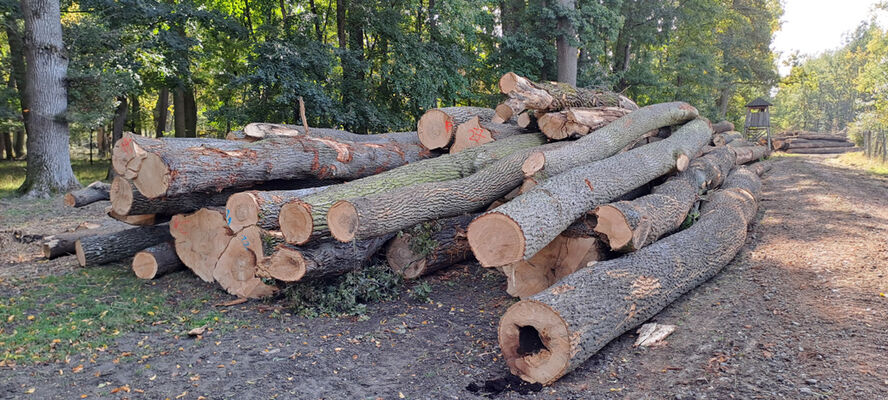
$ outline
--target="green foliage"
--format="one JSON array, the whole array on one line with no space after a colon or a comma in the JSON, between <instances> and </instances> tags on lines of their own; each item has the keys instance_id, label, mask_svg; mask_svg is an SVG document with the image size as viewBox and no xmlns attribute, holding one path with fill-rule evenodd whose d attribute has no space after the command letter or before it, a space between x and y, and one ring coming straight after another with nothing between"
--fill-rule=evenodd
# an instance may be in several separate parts
<instances>
[{"instance_id":1,"label":"green foliage","mask_svg":"<svg viewBox=\"0 0 888 400\"><path fill-rule=\"evenodd\" d=\"M398 297L403 284L402 278L396 274L386 264L376 264L330 279L298 283L284 290L294 312L299 315L312 318L322 316L360 316L365 314L367 303L391 300Z\"/></svg>"},{"instance_id":2,"label":"green foliage","mask_svg":"<svg viewBox=\"0 0 888 400\"><path fill-rule=\"evenodd\" d=\"M10 197L17 194L17 190L25 180L26 166L26 161L0 161L0 199ZM88 160L80 159L73 159L71 165L76 177L84 186L95 181L105 179L110 165L110 161L104 160L97 160L90 164Z\"/></svg>"},{"instance_id":3,"label":"green foliage","mask_svg":"<svg viewBox=\"0 0 888 400\"><path fill-rule=\"evenodd\" d=\"M432 286L427 282L424 281L420 283L413 286L410 290L409 294L411 299L423 303L428 303L430 300L429 294L430 295L432 291Z\"/></svg>"},{"instance_id":4,"label":"green foliage","mask_svg":"<svg viewBox=\"0 0 888 400\"><path fill-rule=\"evenodd\" d=\"M441 227L436 221L429 221L417 225L406 231L410 235L409 249L419 257L424 257L430 254L438 246L438 242L433 237L434 233L440 231Z\"/></svg>"}]
</instances>

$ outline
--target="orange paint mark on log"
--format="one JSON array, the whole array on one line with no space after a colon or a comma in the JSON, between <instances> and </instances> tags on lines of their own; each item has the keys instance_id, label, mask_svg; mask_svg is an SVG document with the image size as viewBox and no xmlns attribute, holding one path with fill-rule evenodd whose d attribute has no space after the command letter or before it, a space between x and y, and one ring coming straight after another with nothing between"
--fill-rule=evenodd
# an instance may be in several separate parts
<instances>
[{"instance_id":1,"label":"orange paint mark on log","mask_svg":"<svg viewBox=\"0 0 888 400\"><path fill-rule=\"evenodd\" d=\"M467 139L476 143L480 143L480 140L487 138L491 138L490 134L485 129L476 127L471 129L472 135Z\"/></svg>"},{"instance_id":2,"label":"orange paint mark on log","mask_svg":"<svg viewBox=\"0 0 888 400\"><path fill-rule=\"evenodd\" d=\"M133 140L129 137L124 137L126 138L121 139L121 147L125 153L129 154L133 154L134 150L132 144Z\"/></svg>"},{"instance_id":3,"label":"orange paint mark on log","mask_svg":"<svg viewBox=\"0 0 888 400\"><path fill-rule=\"evenodd\" d=\"M452 121L448 120L446 121L445 122L445 130L446 132L450 132L452 130L453 126L453 125Z\"/></svg>"},{"instance_id":4,"label":"orange paint mark on log","mask_svg":"<svg viewBox=\"0 0 888 400\"><path fill-rule=\"evenodd\" d=\"M584 180L587 186L589 187L590 191L594 191L594 188L589 179L586 179Z\"/></svg>"},{"instance_id":5,"label":"orange paint mark on log","mask_svg":"<svg viewBox=\"0 0 888 400\"><path fill-rule=\"evenodd\" d=\"M553 288L550 293L554 295L559 295L561 294L575 289L575 287L567 284L563 284Z\"/></svg>"}]
</instances>

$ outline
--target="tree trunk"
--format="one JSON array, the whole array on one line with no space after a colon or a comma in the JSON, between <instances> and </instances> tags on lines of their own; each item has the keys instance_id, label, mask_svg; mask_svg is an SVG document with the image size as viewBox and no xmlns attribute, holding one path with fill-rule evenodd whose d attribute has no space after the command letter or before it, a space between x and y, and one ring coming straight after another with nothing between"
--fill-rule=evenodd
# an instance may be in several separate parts
<instances>
[{"instance_id":1,"label":"tree trunk","mask_svg":"<svg viewBox=\"0 0 888 400\"><path fill-rule=\"evenodd\" d=\"M142 135L141 112L141 108L138 94L133 94L131 97L131 107L132 107L130 115L131 131L137 134Z\"/></svg>"},{"instance_id":2,"label":"tree trunk","mask_svg":"<svg viewBox=\"0 0 888 400\"><path fill-rule=\"evenodd\" d=\"M24 159L26 155L24 150L26 141L26 129L18 129L14 132L13 139L13 150L15 154L15 159ZM30 122L29 124L25 126L29 126Z\"/></svg>"},{"instance_id":3,"label":"tree trunk","mask_svg":"<svg viewBox=\"0 0 888 400\"><path fill-rule=\"evenodd\" d=\"M169 230L175 240L176 253L185 265L204 281L209 282L214 282L213 275L217 262L234 234L227 224L222 210L203 208L189 215L181 214L175 215L170 222Z\"/></svg>"},{"instance_id":4,"label":"tree trunk","mask_svg":"<svg viewBox=\"0 0 888 400\"><path fill-rule=\"evenodd\" d=\"M149 280L158 278L169 273L184 269L185 267L179 258L176 253L174 241L168 241L145 249L135 254L132 263L132 268L136 276L141 279Z\"/></svg>"},{"instance_id":5,"label":"tree trunk","mask_svg":"<svg viewBox=\"0 0 888 400\"><path fill-rule=\"evenodd\" d=\"M629 201L622 201L597 207L594 212L597 219L595 230L610 247L614 251L629 252L638 250L679 228L697 200L698 194L719 186L736 163L736 155L730 148L718 148L691 162L688 169L670 178L664 183L653 189L651 194Z\"/></svg>"},{"instance_id":6,"label":"tree trunk","mask_svg":"<svg viewBox=\"0 0 888 400\"><path fill-rule=\"evenodd\" d=\"M493 122L482 122L479 117L474 117L463 123L458 126L455 133L453 143L450 147L450 153L453 154L488 143L518 134L526 133L526 131L516 125L492 123Z\"/></svg>"},{"instance_id":7,"label":"tree trunk","mask_svg":"<svg viewBox=\"0 0 888 400\"><path fill-rule=\"evenodd\" d=\"M72 232L67 232L44 237L42 245L42 251L45 258L52 259L63 256L76 253L75 245L77 240L87 237L111 233L133 228L132 226L115 220L110 219L103 222L99 227L91 229L79 229Z\"/></svg>"},{"instance_id":8,"label":"tree trunk","mask_svg":"<svg viewBox=\"0 0 888 400\"><path fill-rule=\"evenodd\" d=\"M261 274L274 269L276 276L288 276L288 281L302 281L320 279L341 275L356 269L366 266L379 249L394 236L393 232L378 237L347 243L341 243L331 239L321 241L305 246L295 246L288 244L283 244L277 247L274 254L269 258L262 260L258 268Z\"/></svg>"},{"instance_id":9,"label":"tree trunk","mask_svg":"<svg viewBox=\"0 0 888 400\"><path fill-rule=\"evenodd\" d=\"M576 86L577 82L577 73L578 49L570 43L576 40L576 32L569 18L567 15L558 17L557 24L557 29L559 33L556 40L557 54L557 73L558 81ZM558 0L558 5L562 8L562 12L571 14L575 12L576 4L576 0Z\"/></svg>"},{"instance_id":10,"label":"tree trunk","mask_svg":"<svg viewBox=\"0 0 888 400\"><path fill-rule=\"evenodd\" d=\"M282 207L290 201L297 200L326 189L333 186L320 186L309 188L292 190L264 191L253 190L237 193L230 196L225 203L227 223L235 232L254 225L266 230L279 229L279 217Z\"/></svg>"},{"instance_id":11,"label":"tree trunk","mask_svg":"<svg viewBox=\"0 0 888 400\"><path fill-rule=\"evenodd\" d=\"M184 88L183 96L184 104L183 102L184 110L184 118L186 137L191 137L193 138L197 137L197 107L195 99L194 86L189 85Z\"/></svg>"},{"instance_id":12,"label":"tree trunk","mask_svg":"<svg viewBox=\"0 0 888 400\"><path fill-rule=\"evenodd\" d=\"M67 206L79 208L98 201L109 200L110 198L109 192L111 185L100 181L96 181L82 189L72 191L66 194L64 198L64 202Z\"/></svg>"},{"instance_id":13,"label":"tree trunk","mask_svg":"<svg viewBox=\"0 0 888 400\"><path fill-rule=\"evenodd\" d=\"M430 152L419 145L352 143L304 136L284 138L274 138L252 143L205 138L200 146L194 146L187 142L146 138L138 136L130 136L136 144L149 152L137 168L138 172L133 181L141 193L150 198L203 191L220 191L225 188L244 187L267 181L282 179L326 179L349 180L371 175L402 165L433 156Z\"/></svg>"},{"instance_id":14,"label":"tree trunk","mask_svg":"<svg viewBox=\"0 0 888 400\"><path fill-rule=\"evenodd\" d=\"M406 279L415 279L449 267L470 258L472 254L465 236L465 231L468 225L478 214L465 214L459 216L423 223L401 232L389 242L386 252L386 257L389 267L394 271Z\"/></svg>"},{"instance_id":15,"label":"tree trunk","mask_svg":"<svg viewBox=\"0 0 888 400\"><path fill-rule=\"evenodd\" d=\"M541 135L518 135L456 154L444 155L428 160L424 160L375 175L331 187L323 191L289 203L283 206L280 215L280 227L288 243L303 244L312 238L328 234L327 215L329 210L337 201L378 194L396 189L424 183L454 180L469 176L491 164L515 153L541 145L546 141Z\"/></svg>"},{"instance_id":16,"label":"tree trunk","mask_svg":"<svg viewBox=\"0 0 888 400\"><path fill-rule=\"evenodd\" d=\"M720 122L712 125L713 131L716 135L717 134L725 132L734 131L735 128L733 123L729 121L724 120Z\"/></svg>"},{"instance_id":17,"label":"tree trunk","mask_svg":"<svg viewBox=\"0 0 888 400\"><path fill-rule=\"evenodd\" d=\"M458 126L468 121L474 117L479 117L481 121L490 121L494 115L494 110L488 108L472 107L447 107L445 108L433 108L425 112L419 120L417 126L417 131L420 141L426 148L431 149L446 148L452 142Z\"/></svg>"},{"instance_id":18,"label":"tree trunk","mask_svg":"<svg viewBox=\"0 0 888 400\"><path fill-rule=\"evenodd\" d=\"M787 139L785 142L785 147L791 149L814 148L837 147L854 147L853 143L846 141L820 140L796 139Z\"/></svg>"},{"instance_id":19,"label":"tree trunk","mask_svg":"<svg viewBox=\"0 0 888 400\"><path fill-rule=\"evenodd\" d=\"M155 106L154 117L155 137L162 139L167 122L169 103L169 89L165 87L159 90L158 99Z\"/></svg>"},{"instance_id":20,"label":"tree trunk","mask_svg":"<svg viewBox=\"0 0 888 400\"><path fill-rule=\"evenodd\" d=\"M0 144L2 144L3 148L2 150L5 150L6 156L5 154L5 159L10 161L14 160L13 143L12 134L11 136L10 131L5 131L0 134Z\"/></svg>"},{"instance_id":21,"label":"tree trunk","mask_svg":"<svg viewBox=\"0 0 888 400\"><path fill-rule=\"evenodd\" d=\"M30 103L29 98L27 69L25 61L25 52L22 34L18 31L15 22L11 20L4 23L6 31L9 48L9 52L10 64L12 65L11 78L18 93L24 129L16 131L13 140L14 158L22 158L24 154L25 132L31 132L29 117L30 113Z\"/></svg>"},{"instance_id":22,"label":"tree trunk","mask_svg":"<svg viewBox=\"0 0 888 400\"><path fill-rule=\"evenodd\" d=\"M112 142L117 143L122 138L128 113L127 98L124 96L118 96L119 105L116 109L112 124Z\"/></svg>"},{"instance_id":23,"label":"tree trunk","mask_svg":"<svg viewBox=\"0 0 888 400\"><path fill-rule=\"evenodd\" d=\"M502 206L477 218L469 227L468 237L476 258L484 267L495 267L529 259L584 213L598 205L608 202L673 170L683 171L682 164L695 155L710 141L711 132L708 120L698 119L686 124L667 139L634 149L600 161L582 165L540 183L534 188Z\"/></svg>"},{"instance_id":24,"label":"tree trunk","mask_svg":"<svg viewBox=\"0 0 888 400\"><path fill-rule=\"evenodd\" d=\"M99 126L96 130L96 145L98 152L98 159L104 159L107 157L108 143L105 130L103 126Z\"/></svg>"},{"instance_id":25,"label":"tree trunk","mask_svg":"<svg viewBox=\"0 0 888 400\"><path fill-rule=\"evenodd\" d=\"M199 147L205 143L207 139L187 138L179 138L157 139L146 138L130 133L126 133L123 137L116 140L112 150L111 166L114 172L129 179L133 179L137 176L142 163L151 151L163 148L167 140L171 140L179 146L188 147Z\"/></svg>"},{"instance_id":26,"label":"tree trunk","mask_svg":"<svg viewBox=\"0 0 888 400\"><path fill-rule=\"evenodd\" d=\"M174 105L174 136L180 138L189 137L187 132L185 96L183 86L180 84L175 88L173 97Z\"/></svg>"},{"instance_id":27,"label":"tree trunk","mask_svg":"<svg viewBox=\"0 0 888 400\"><path fill-rule=\"evenodd\" d=\"M854 152L861 151L861 149L852 147L821 147L819 148L792 148L785 150L786 153L799 154L840 154L850 152Z\"/></svg>"},{"instance_id":28,"label":"tree trunk","mask_svg":"<svg viewBox=\"0 0 888 400\"><path fill-rule=\"evenodd\" d=\"M630 110L617 107L599 107L595 108L570 108L565 110L543 114L539 119L538 124L542 132L552 140L573 139L584 136L590 132L597 130L630 113Z\"/></svg>"},{"instance_id":29,"label":"tree trunk","mask_svg":"<svg viewBox=\"0 0 888 400\"><path fill-rule=\"evenodd\" d=\"M737 156L736 164L740 165L759 160L768 156L770 152L766 146L749 146L747 147L731 147Z\"/></svg>"},{"instance_id":30,"label":"tree trunk","mask_svg":"<svg viewBox=\"0 0 888 400\"><path fill-rule=\"evenodd\" d=\"M729 104L733 91L731 87L725 87L719 89L719 97L717 101L717 108L718 118L723 119L726 117Z\"/></svg>"},{"instance_id":31,"label":"tree trunk","mask_svg":"<svg viewBox=\"0 0 888 400\"><path fill-rule=\"evenodd\" d=\"M30 108L28 119L30 132L27 142L28 159L26 179L21 188L29 196L45 197L55 192L66 191L80 186L71 168L68 125L65 115L67 108L66 76L68 63L62 38L62 31L59 4L58 0L22 0L21 7L25 22L25 54L27 62L26 79L28 83L26 87Z\"/></svg>"},{"instance_id":32,"label":"tree trunk","mask_svg":"<svg viewBox=\"0 0 888 400\"><path fill-rule=\"evenodd\" d=\"M713 135L712 143L717 146L722 146L727 145L732 142L738 140L745 140L743 134L733 131L729 131Z\"/></svg>"},{"instance_id":33,"label":"tree trunk","mask_svg":"<svg viewBox=\"0 0 888 400\"><path fill-rule=\"evenodd\" d=\"M760 184L754 176L737 184L750 183L745 186L734 186L725 181L724 189L712 194L702 207L700 219L691 227L661 240L641 250L616 259L597 263L593 268L585 268L567 277L545 291L517 303L509 308L500 321L498 333L499 343L511 372L526 381L549 385L578 367L610 341L647 320L679 297L712 277L733 258L743 245L746 238L748 225L756 216L756 200Z\"/></svg>"},{"instance_id":34,"label":"tree trunk","mask_svg":"<svg viewBox=\"0 0 888 400\"><path fill-rule=\"evenodd\" d=\"M243 138L238 137L237 139L246 139L255 140L266 139L276 137L288 137L306 135L306 136L329 139L339 141L346 141L358 143L387 143L392 142L404 144L422 144L416 131L402 132L394 132L379 134L358 134L342 130L326 128L309 128L307 135L303 126L283 124L259 123L250 123L245 126L243 130Z\"/></svg>"},{"instance_id":35,"label":"tree trunk","mask_svg":"<svg viewBox=\"0 0 888 400\"><path fill-rule=\"evenodd\" d=\"M672 102L650 105L634 111L596 131L594 135L588 135L564 147L543 152L535 152L524 162L522 169L527 177L533 177L538 183L547 177L552 177L576 167L608 157L614 154L644 135L661 127L676 125L695 118L699 115L696 109L684 102Z\"/></svg>"},{"instance_id":36,"label":"tree trunk","mask_svg":"<svg viewBox=\"0 0 888 400\"><path fill-rule=\"evenodd\" d=\"M164 225L138 227L106 234L81 238L75 244L77 258L81 267L100 265L120 260L134 255L140 250L171 240L169 225Z\"/></svg>"},{"instance_id":37,"label":"tree trunk","mask_svg":"<svg viewBox=\"0 0 888 400\"><path fill-rule=\"evenodd\" d=\"M501 92L519 101L518 105L523 109L529 109L546 112L562 110L571 107L600 107L605 106L625 108L631 110L635 110L639 107L631 100L622 95L616 93L598 90L578 88L566 83L536 83L510 72L502 76L499 82ZM512 109L516 114L521 110Z\"/></svg>"}]
</instances>

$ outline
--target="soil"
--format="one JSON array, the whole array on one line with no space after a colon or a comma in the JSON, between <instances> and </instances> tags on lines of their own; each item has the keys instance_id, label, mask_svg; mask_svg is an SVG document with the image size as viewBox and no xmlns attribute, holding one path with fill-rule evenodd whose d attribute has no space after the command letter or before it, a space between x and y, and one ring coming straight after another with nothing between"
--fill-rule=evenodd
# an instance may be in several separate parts
<instances>
[{"instance_id":1,"label":"soil","mask_svg":"<svg viewBox=\"0 0 888 400\"><path fill-rule=\"evenodd\" d=\"M764 179L765 188L758 221L751 229L746 246L720 274L666 308L651 320L679 326L661 347L634 348L635 332L625 333L576 370L548 388L521 384L509 375L496 343L498 317L515 301L505 294L505 279L474 264L461 265L424 279L432 285L431 303L420 303L403 294L399 300L369 305L365 318L304 318L286 314L286 299L229 306L226 316L241 321L238 329L209 331L198 339L167 334L149 325L140 331L122 333L116 343L72 374L70 365L55 363L0 368L0 398L184 398L297 398L301 399L406 398L456 399L489 397L505 399L678 398L888 398L888 296L888 252L888 180L825 163L822 157L778 158ZM1 206L19 211L1 221L0 295L12 295L23 286L8 284L41 275L66 273L77 267L72 256L49 262L39 260L37 246L14 241L12 229L28 234L72 226L101 212L102 203L78 210L64 209L59 201L30 204L14 201ZM210 291L214 302L231 298L184 271L157 279L152 290L176 290L184 297ZM114 363L124 351L143 355ZM109 389L125 385L131 390L110 394ZM24 394L28 387L36 388L32 395Z\"/></svg>"}]
</instances>

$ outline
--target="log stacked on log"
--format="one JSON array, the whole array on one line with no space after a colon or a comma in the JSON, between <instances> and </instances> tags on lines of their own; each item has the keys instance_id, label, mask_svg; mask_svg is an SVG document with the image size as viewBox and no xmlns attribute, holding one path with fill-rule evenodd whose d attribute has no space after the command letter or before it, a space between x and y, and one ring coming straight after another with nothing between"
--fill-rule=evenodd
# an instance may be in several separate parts
<instances>
[{"instance_id":1,"label":"log stacked on log","mask_svg":"<svg viewBox=\"0 0 888 400\"><path fill-rule=\"evenodd\" d=\"M110 185L100 181L96 181L82 189L72 191L66 194L64 198L64 203L70 207L82 207L95 202L105 200L109 200L110 196L109 193Z\"/></svg>"},{"instance_id":2,"label":"log stacked on log","mask_svg":"<svg viewBox=\"0 0 888 400\"><path fill-rule=\"evenodd\" d=\"M849 139L842 135L812 133L806 132L795 132L775 137L772 141L775 150L780 150L788 153L803 154L839 154L848 152L859 151Z\"/></svg>"}]
</instances>

